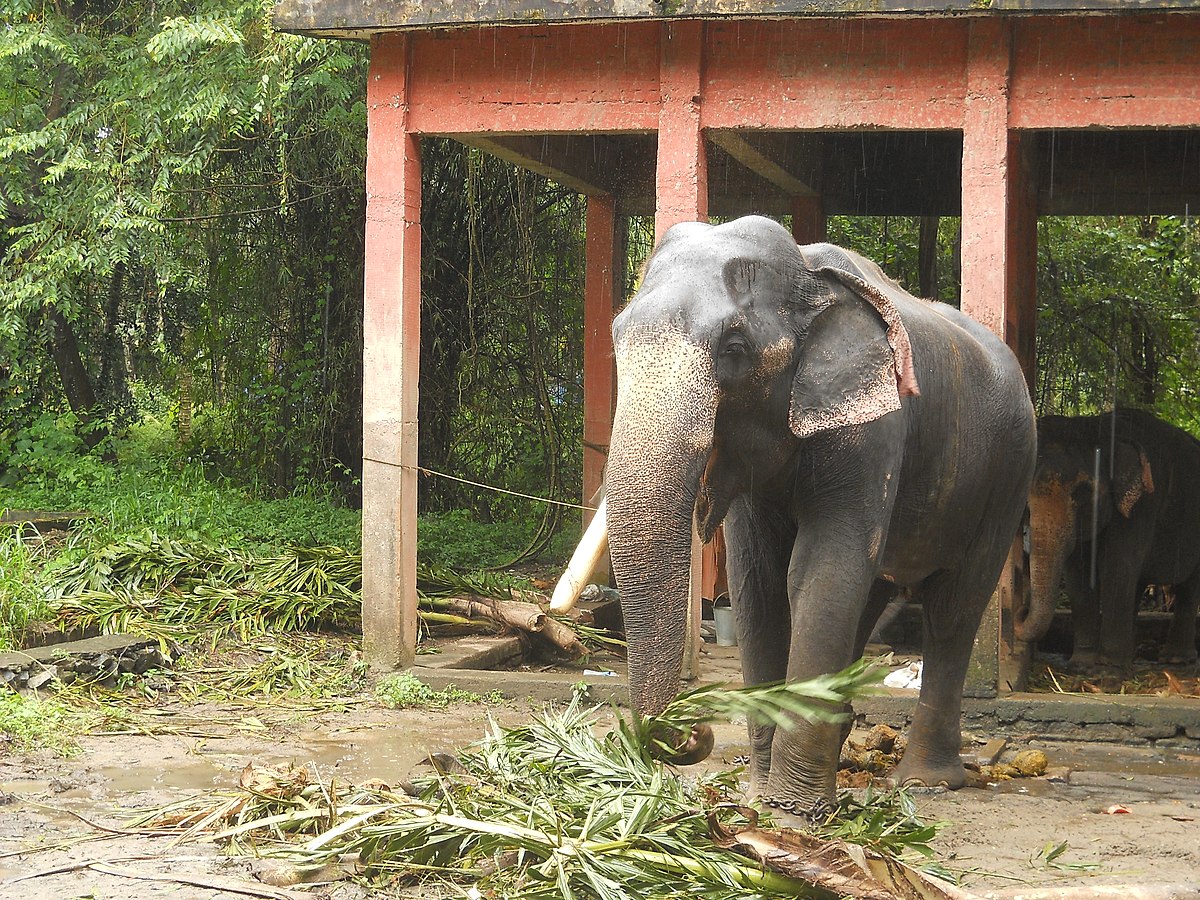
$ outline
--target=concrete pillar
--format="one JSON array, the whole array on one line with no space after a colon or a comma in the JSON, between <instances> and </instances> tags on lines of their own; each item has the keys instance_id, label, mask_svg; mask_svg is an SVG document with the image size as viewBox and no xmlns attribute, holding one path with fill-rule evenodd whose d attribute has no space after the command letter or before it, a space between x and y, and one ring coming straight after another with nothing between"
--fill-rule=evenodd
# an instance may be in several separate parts
<instances>
[{"instance_id":1,"label":"concrete pillar","mask_svg":"<svg viewBox=\"0 0 1200 900\"><path fill-rule=\"evenodd\" d=\"M978 19L970 22L962 179L962 310L1001 336L1018 355L1031 381L1036 310L1036 197L1031 180L1031 170L1020 134L1009 129L1009 99L1012 45L1010 20ZM969 696L994 696L1011 682L1013 611L1025 589L1020 541L1014 540L1012 552L979 630L965 690Z\"/></svg>"},{"instance_id":2,"label":"concrete pillar","mask_svg":"<svg viewBox=\"0 0 1200 900\"><path fill-rule=\"evenodd\" d=\"M367 200L364 329L363 604L364 655L374 669L389 670L410 666L414 660L418 621L416 584L417 472L417 414L420 320L421 168L418 139L406 129L410 36L392 33L373 37L367 92L369 138L366 169Z\"/></svg>"},{"instance_id":3,"label":"concrete pillar","mask_svg":"<svg viewBox=\"0 0 1200 900\"><path fill-rule=\"evenodd\" d=\"M704 22L699 21L678 21L663 25L660 83L660 110L656 180L656 242L672 225L685 221L708 220L707 160L700 122L701 93L703 73Z\"/></svg>"},{"instance_id":4,"label":"concrete pillar","mask_svg":"<svg viewBox=\"0 0 1200 900\"><path fill-rule=\"evenodd\" d=\"M661 51L660 88L661 101L657 148L655 233L657 243L672 225L686 221L706 221L708 217L707 161L700 116L703 75L704 22L691 20L666 23L663 27ZM711 589L716 580L716 561L714 549L701 546L698 536L693 536L689 620L682 675L686 680L698 677L699 663L701 603L706 584Z\"/></svg>"},{"instance_id":5,"label":"concrete pillar","mask_svg":"<svg viewBox=\"0 0 1200 900\"><path fill-rule=\"evenodd\" d=\"M827 240L827 223L820 196L810 196L797 196L792 199L792 234L799 245L823 242Z\"/></svg>"},{"instance_id":6,"label":"concrete pillar","mask_svg":"<svg viewBox=\"0 0 1200 900\"><path fill-rule=\"evenodd\" d=\"M588 195L586 209L583 395L584 413L583 440L583 503L588 503L601 487L611 434L615 401L615 364L611 334L611 322L624 285L626 241L624 229L619 227L614 198L608 196ZM592 573L592 581L599 583L611 582L611 563L606 553ZM582 526L587 527L593 516L592 510L584 510Z\"/></svg>"},{"instance_id":7,"label":"concrete pillar","mask_svg":"<svg viewBox=\"0 0 1200 900\"><path fill-rule=\"evenodd\" d=\"M583 499L585 504L601 486L612 426L615 377L611 329L615 297L617 293L616 238L616 212L613 197L592 195L587 198L586 215L583 392L584 414L583 437ZM584 526L591 520L591 512L584 512Z\"/></svg>"}]
</instances>

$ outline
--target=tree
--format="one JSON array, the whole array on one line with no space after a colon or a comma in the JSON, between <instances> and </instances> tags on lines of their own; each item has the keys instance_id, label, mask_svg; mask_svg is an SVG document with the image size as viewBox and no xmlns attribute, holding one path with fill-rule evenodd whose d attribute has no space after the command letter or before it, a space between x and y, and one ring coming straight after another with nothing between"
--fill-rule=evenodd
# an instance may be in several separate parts
<instances>
[{"instance_id":1,"label":"tree","mask_svg":"<svg viewBox=\"0 0 1200 900\"><path fill-rule=\"evenodd\" d=\"M270 2L228 0L73 3L10 0L0 19L0 92L12 101L0 107L0 371L23 399L4 408L10 426L62 395L82 418L111 418L130 407L126 382L139 379L171 391L166 372L204 367L196 400L216 400L229 431L258 438L240 449L262 464L285 443L309 459L276 458L280 480L330 454L341 432L357 427L357 363L352 362L362 242L365 53L360 47L275 34L269 26ZM265 395L275 397L270 421L246 430L236 420L263 416ZM40 371L50 357L57 365L59 390L53 390ZM240 392L226 392L228 380L242 385Z\"/></svg>"}]
</instances>

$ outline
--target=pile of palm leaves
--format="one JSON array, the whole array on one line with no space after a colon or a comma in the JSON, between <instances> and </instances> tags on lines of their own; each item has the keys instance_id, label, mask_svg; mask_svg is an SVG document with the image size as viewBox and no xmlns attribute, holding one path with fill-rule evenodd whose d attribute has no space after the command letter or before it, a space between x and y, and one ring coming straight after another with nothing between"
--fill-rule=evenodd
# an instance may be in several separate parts
<instances>
[{"instance_id":1,"label":"pile of palm leaves","mask_svg":"<svg viewBox=\"0 0 1200 900\"><path fill-rule=\"evenodd\" d=\"M310 873L327 880L339 867L377 879L437 879L475 888L486 896L536 898L659 898L685 896L732 898L854 895L879 899L901 896L887 886L900 876L909 886L903 896L947 897L942 889L888 856L904 848L927 854L931 831L897 798L840 806L813 836L767 829L757 810L740 804L736 770L685 778L653 757L646 735L704 719L734 707L764 720L791 721L796 715L823 716L830 697L843 701L866 690L879 676L861 665L842 673L783 689L693 692L668 708L662 720L619 720L604 736L596 735L601 710L572 704L561 712L540 714L530 725L504 730L492 725L486 739L456 756L431 756L409 784L341 786L323 782L313 770L246 769L239 792L217 792L154 811L140 819L141 826L181 831L186 838L209 837L241 851L282 860L298 878ZM861 863L836 834L854 835ZM872 864L883 864L883 876L872 875ZM799 857L794 847L812 841Z\"/></svg>"},{"instance_id":2,"label":"pile of palm leaves","mask_svg":"<svg viewBox=\"0 0 1200 900\"><path fill-rule=\"evenodd\" d=\"M361 554L336 547L287 548L272 555L192 541L184 542L151 534L141 538L130 538L96 549L55 575L54 602L58 622L64 629L98 628L106 633L121 632L155 637L165 646L200 631L213 638L231 632L243 640L255 634L323 629L356 630L361 616ZM417 574L422 616L427 624L497 629L495 621L482 622L446 611L444 598L458 596L512 601L512 591L499 576L484 573L468 575L421 566Z\"/></svg>"}]
</instances>

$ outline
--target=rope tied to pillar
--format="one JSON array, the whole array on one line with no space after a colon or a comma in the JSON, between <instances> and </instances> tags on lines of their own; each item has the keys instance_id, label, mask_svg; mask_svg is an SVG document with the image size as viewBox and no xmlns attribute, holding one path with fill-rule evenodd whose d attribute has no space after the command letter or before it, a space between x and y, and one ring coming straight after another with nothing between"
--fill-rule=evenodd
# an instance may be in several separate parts
<instances>
[{"instance_id":1,"label":"rope tied to pillar","mask_svg":"<svg viewBox=\"0 0 1200 900\"><path fill-rule=\"evenodd\" d=\"M414 471L427 476L443 478L477 488L546 504L594 512L597 507L533 495L479 482L419 466L411 466L377 458L364 456L364 461L371 462L391 467Z\"/></svg>"}]
</instances>

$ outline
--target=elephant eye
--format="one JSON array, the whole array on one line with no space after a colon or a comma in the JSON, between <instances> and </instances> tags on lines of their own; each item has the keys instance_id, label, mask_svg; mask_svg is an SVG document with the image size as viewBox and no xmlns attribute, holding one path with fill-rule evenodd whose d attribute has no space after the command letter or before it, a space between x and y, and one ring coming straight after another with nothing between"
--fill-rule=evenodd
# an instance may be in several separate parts
<instances>
[{"instance_id":1,"label":"elephant eye","mask_svg":"<svg viewBox=\"0 0 1200 900\"><path fill-rule=\"evenodd\" d=\"M734 335L728 339L722 349L722 353L727 356L741 356L746 354L749 350L748 342L740 336Z\"/></svg>"}]
</instances>

